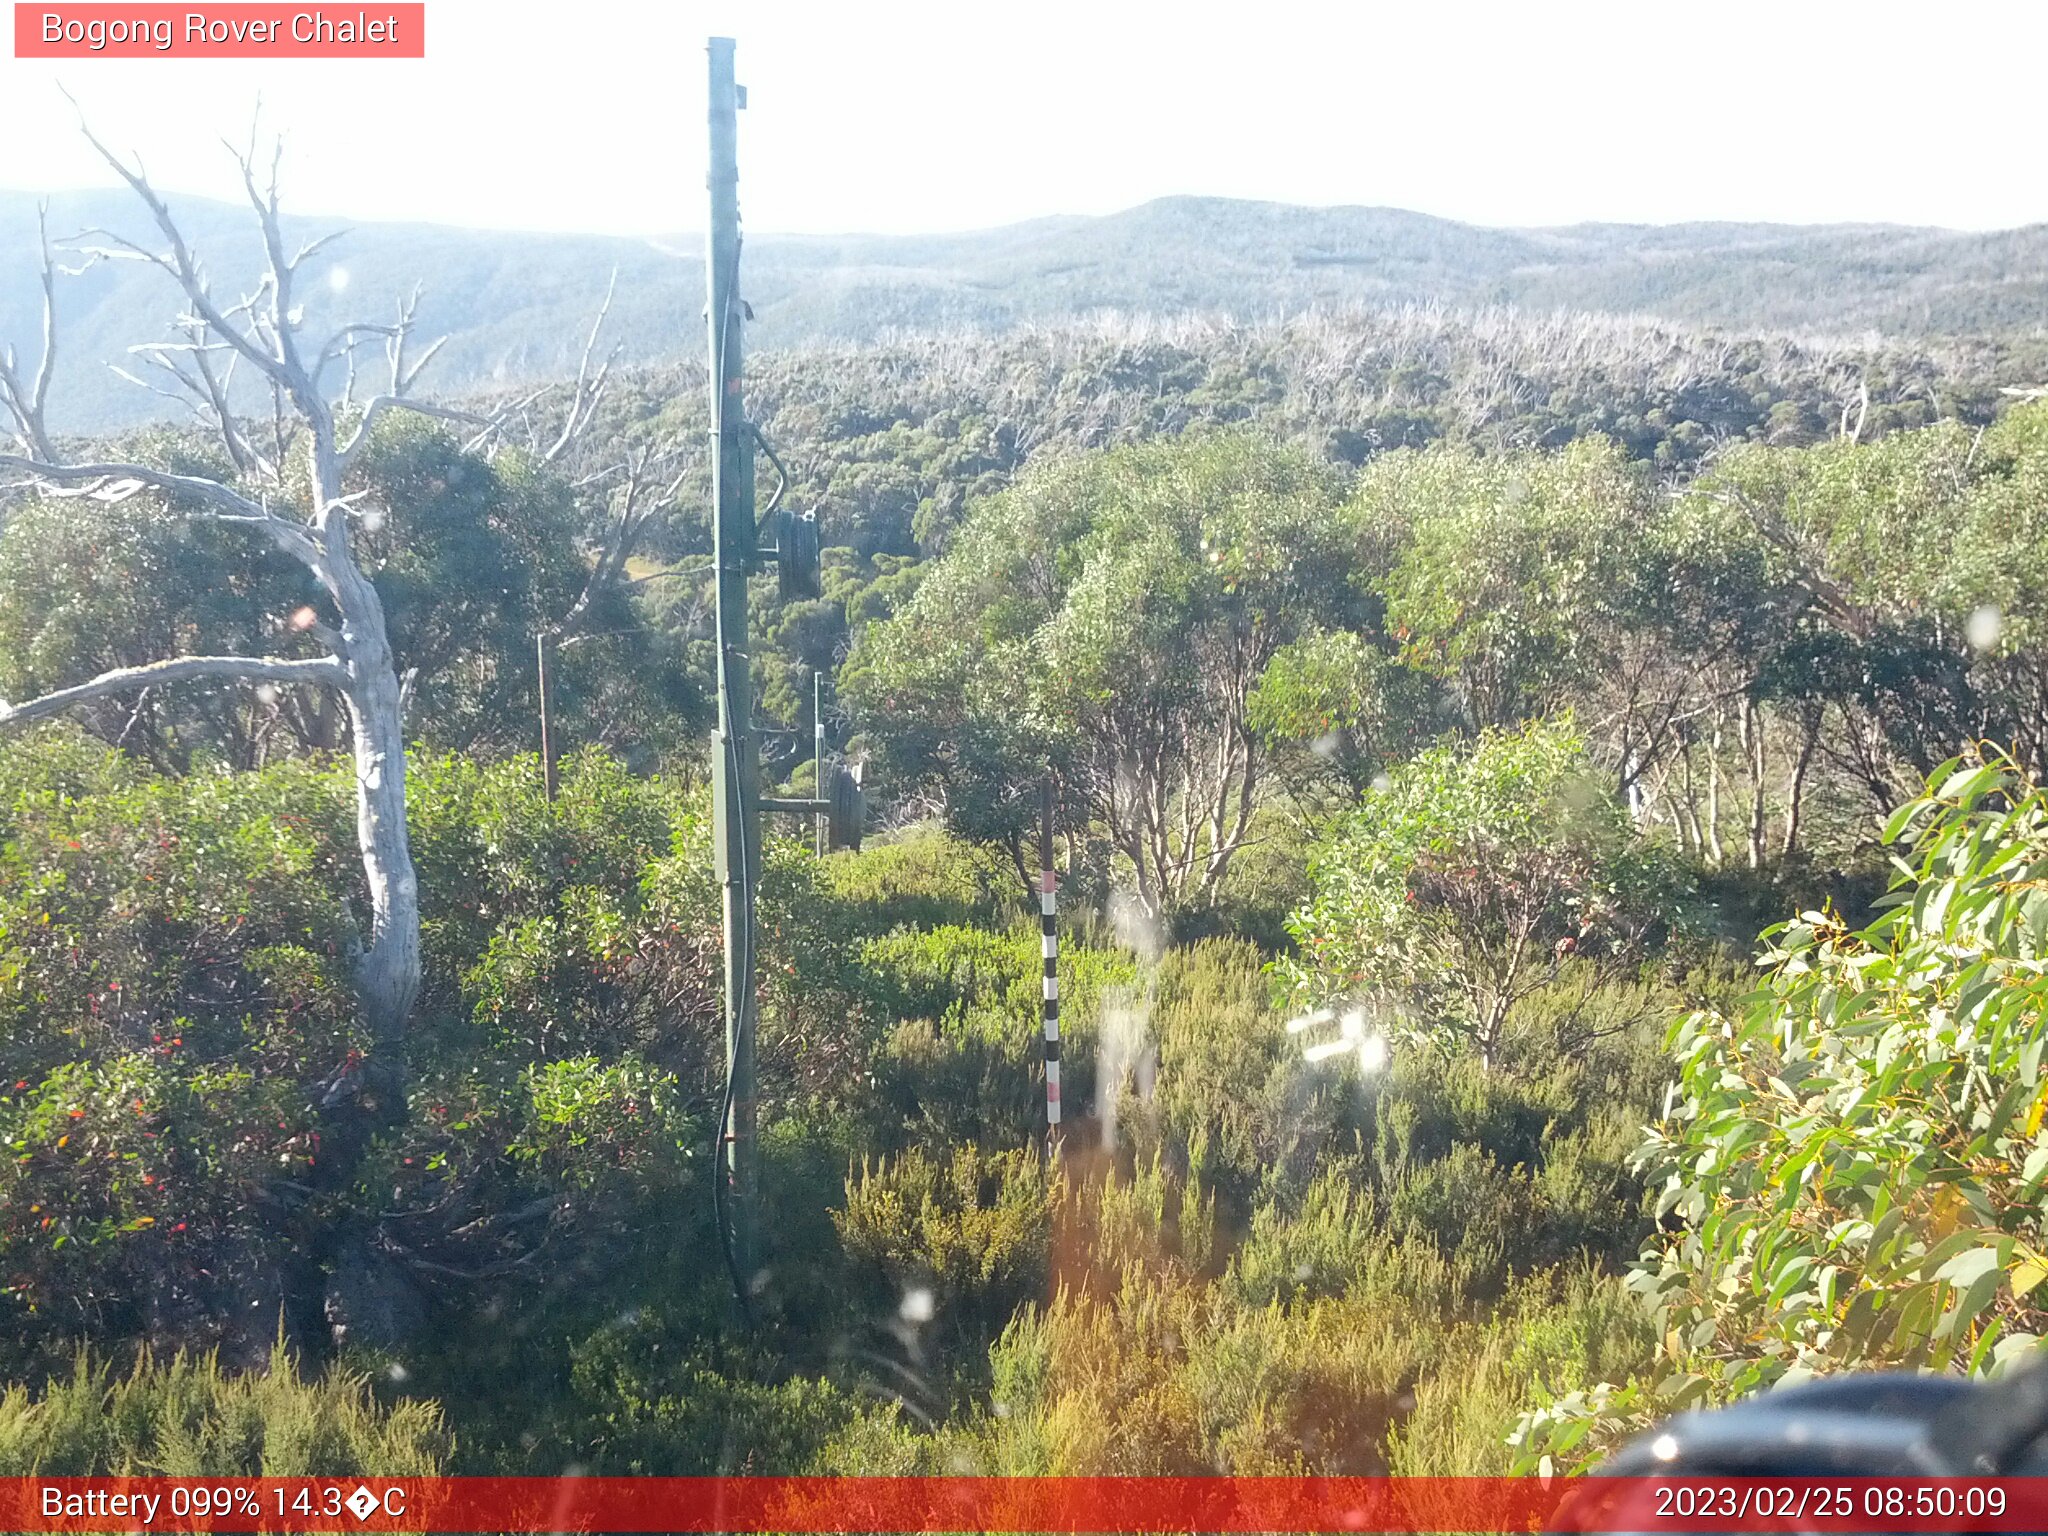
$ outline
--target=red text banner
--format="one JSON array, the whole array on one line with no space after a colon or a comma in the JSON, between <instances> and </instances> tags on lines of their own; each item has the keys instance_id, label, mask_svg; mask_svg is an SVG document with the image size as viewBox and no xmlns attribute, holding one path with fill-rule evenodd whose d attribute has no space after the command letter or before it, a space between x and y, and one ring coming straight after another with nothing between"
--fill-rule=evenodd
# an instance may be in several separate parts
<instances>
[{"instance_id":1,"label":"red text banner","mask_svg":"<svg viewBox=\"0 0 2048 1536\"><path fill-rule=\"evenodd\" d=\"M794 1532L1498 1532L1984 1532L2048 1531L2048 1479L1661 1478L1557 1480L1486 1478L977 1478L343 1478L306 1479L0 1478L0 1529L22 1532Z\"/></svg>"},{"instance_id":2,"label":"red text banner","mask_svg":"<svg viewBox=\"0 0 2048 1536\"><path fill-rule=\"evenodd\" d=\"M417 58L425 57L425 4L420 1L350 6L231 3L189 5L98 3L29 3L19 0L14 4L14 51L17 58Z\"/></svg>"}]
</instances>

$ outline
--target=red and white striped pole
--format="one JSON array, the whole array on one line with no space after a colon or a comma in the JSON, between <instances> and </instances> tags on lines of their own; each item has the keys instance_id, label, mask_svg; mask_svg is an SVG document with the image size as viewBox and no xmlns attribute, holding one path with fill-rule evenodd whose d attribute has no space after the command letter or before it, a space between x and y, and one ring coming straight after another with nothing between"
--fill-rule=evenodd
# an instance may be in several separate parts
<instances>
[{"instance_id":1,"label":"red and white striped pole","mask_svg":"<svg viewBox=\"0 0 2048 1536\"><path fill-rule=\"evenodd\" d=\"M1041 882L1040 895L1043 972L1043 1024L1048 1158L1056 1154L1061 1116L1060 1050L1058 986L1058 943L1056 925L1057 884L1053 847L1054 785L1049 774L1041 784L1040 847Z\"/></svg>"}]
</instances>

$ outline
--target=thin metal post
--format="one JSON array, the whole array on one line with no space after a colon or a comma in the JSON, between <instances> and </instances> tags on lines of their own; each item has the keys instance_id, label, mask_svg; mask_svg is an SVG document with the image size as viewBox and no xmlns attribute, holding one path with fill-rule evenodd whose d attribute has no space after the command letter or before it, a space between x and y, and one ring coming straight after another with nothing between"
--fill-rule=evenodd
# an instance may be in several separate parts
<instances>
[{"instance_id":1,"label":"thin metal post","mask_svg":"<svg viewBox=\"0 0 2048 1536\"><path fill-rule=\"evenodd\" d=\"M552 739L552 711L549 679L550 637L545 633L536 636L541 761L545 799L552 804L558 792L558 774Z\"/></svg>"},{"instance_id":2,"label":"thin metal post","mask_svg":"<svg viewBox=\"0 0 2048 1536\"><path fill-rule=\"evenodd\" d=\"M826 743L826 733L823 712L824 688L822 671L814 671L814 778L812 795L822 801L826 793L824 774ZM815 817L815 854L822 858L828 851L828 821L825 814L821 813Z\"/></svg>"},{"instance_id":3,"label":"thin metal post","mask_svg":"<svg viewBox=\"0 0 2048 1536\"><path fill-rule=\"evenodd\" d=\"M1054 814L1055 792L1052 776L1048 773L1041 783L1039 847L1041 876L1041 923L1043 971L1043 1022L1048 1161L1057 1154L1061 1109L1060 1048L1058 989L1057 879L1054 867Z\"/></svg>"},{"instance_id":4,"label":"thin metal post","mask_svg":"<svg viewBox=\"0 0 2048 1536\"><path fill-rule=\"evenodd\" d=\"M734 80L733 39L709 39L709 213L706 266L711 434L713 438L714 560L717 602L718 733L714 746L714 817L724 916L725 1006L729 1112L723 1125L732 1264L743 1286L751 1285L759 1261L756 1246L755 893L758 888L761 848L758 802L758 740L752 720L748 654L748 576L757 559L752 463L753 440L741 399L743 306L738 289L740 242L736 140L741 93Z\"/></svg>"}]
</instances>

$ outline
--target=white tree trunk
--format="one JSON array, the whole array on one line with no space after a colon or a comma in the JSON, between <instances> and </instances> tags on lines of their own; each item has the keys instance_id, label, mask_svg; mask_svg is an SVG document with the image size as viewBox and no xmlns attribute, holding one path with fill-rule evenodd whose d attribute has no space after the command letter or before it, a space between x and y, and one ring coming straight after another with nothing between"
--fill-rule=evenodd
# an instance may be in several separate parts
<instances>
[{"instance_id":1,"label":"white tree trunk","mask_svg":"<svg viewBox=\"0 0 2048 1536\"><path fill-rule=\"evenodd\" d=\"M0 454L0 466L27 470L54 494L118 501L147 487L198 503L186 515L247 527L305 565L334 607L336 630L310 618L303 627L329 647L323 658L185 657L110 674L38 700L0 705L0 725L37 719L84 699L187 677L313 683L338 690L347 709L356 781L357 830L370 905L367 939L356 956L355 982L375 1065L392 1085L403 1076L402 1040L421 981L419 893L407 826L403 693L380 596L351 551L346 474L378 414L404 409L493 429L495 422L409 398L409 389L432 351L411 364L404 359L413 306L403 306L396 324L347 326L315 354L301 349L292 287L300 265L325 242L316 241L288 256L281 231L274 173L266 193L246 157L241 168L268 254L269 276L256 297L224 312L163 200L143 176L91 140L148 208L169 250L154 250L111 236L118 252L160 267L182 291L199 348L161 348L151 358L211 410L233 462L262 488L248 492L222 481L127 464L56 463L40 416L47 366L34 385L23 386L10 354L1 398L29 454ZM299 488L259 451L227 407L206 360L209 348L234 355L259 369L304 429L310 484ZM335 410L322 391L322 369L372 335L385 339L391 372L390 390L369 401L345 443L337 435ZM273 511L311 492L303 521ZM46 304L46 327L54 333L54 308ZM45 364L54 349L54 334L45 342ZM53 268L45 253L46 293Z\"/></svg>"},{"instance_id":2,"label":"white tree trunk","mask_svg":"<svg viewBox=\"0 0 2048 1536\"><path fill-rule=\"evenodd\" d=\"M370 943L359 959L356 988L374 1039L381 1051L401 1040L421 980L420 925L417 876L410 851L406 794L406 763L399 681L386 635L382 608L365 578L354 577L371 599L346 623L348 684L344 694L350 714L356 779L357 831L371 905Z\"/></svg>"}]
</instances>

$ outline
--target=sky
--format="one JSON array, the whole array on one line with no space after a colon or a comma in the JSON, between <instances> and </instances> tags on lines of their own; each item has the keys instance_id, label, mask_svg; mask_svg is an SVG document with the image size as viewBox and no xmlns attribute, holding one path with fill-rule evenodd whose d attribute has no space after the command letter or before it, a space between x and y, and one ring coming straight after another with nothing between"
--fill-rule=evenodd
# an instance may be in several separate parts
<instances>
[{"instance_id":1,"label":"sky","mask_svg":"<svg viewBox=\"0 0 2048 1536\"><path fill-rule=\"evenodd\" d=\"M2048 50L2048 5L1816 0L1479 4L1442 0L1179 0L817 4L791 0L428 0L427 58L418 61L0 60L0 187L41 191L114 184L73 131L62 83L111 146L138 150L161 188L227 198L239 193L222 138L244 141L259 98L266 127L284 134L286 206L304 214L637 236L702 227L704 37L730 34L751 103L741 119L742 217L755 231L908 233L979 228L1052 214L1104 214L1167 194L1206 194L1312 204L1378 204L1493 225L1694 220L1877 221L1988 229L2048 220L2048 182L2037 174L2040 62ZM328 10L351 15L376 0L336 0Z\"/></svg>"}]
</instances>

